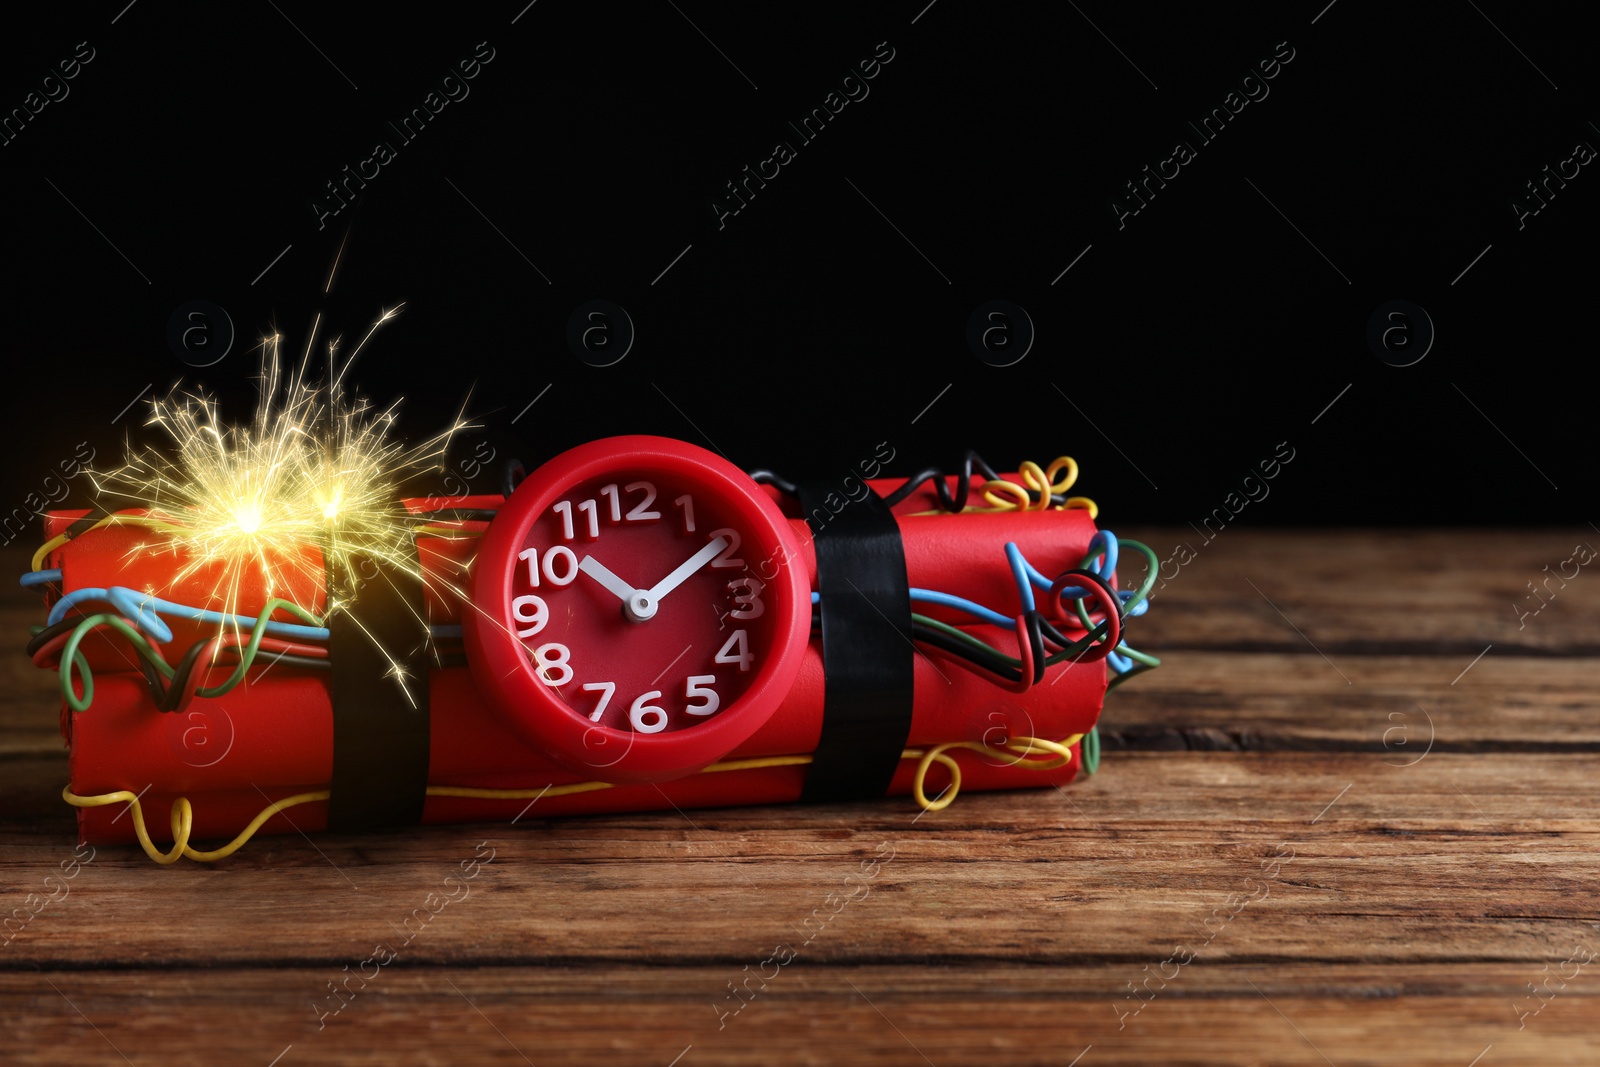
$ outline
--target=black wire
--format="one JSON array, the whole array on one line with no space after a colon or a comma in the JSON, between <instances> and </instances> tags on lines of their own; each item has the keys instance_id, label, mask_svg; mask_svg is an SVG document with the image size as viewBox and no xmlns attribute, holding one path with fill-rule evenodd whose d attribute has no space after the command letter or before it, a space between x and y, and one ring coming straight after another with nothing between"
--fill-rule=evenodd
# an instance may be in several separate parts
<instances>
[{"instance_id":1,"label":"black wire","mask_svg":"<svg viewBox=\"0 0 1600 1067\"><path fill-rule=\"evenodd\" d=\"M496 509L484 508L443 508L414 513L416 518L425 516L431 521L492 521L498 513Z\"/></svg>"},{"instance_id":2,"label":"black wire","mask_svg":"<svg viewBox=\"0 0 1600 1067\"><path fill-rule=\"evenodd\" d=\"M974 450L969 449L964 454L956 490L952 493L947 482L949 475L941 468L929 467L909 478L896 489L883 498L885 505L892 507L902 502L925 483L932 481L941 509L956 514L965 508L972 489L973 472L975 468L987 480L998 480L1000 475ZM748 472L751 478L759 484L771 484L788 495L799 495L795 485L769 470L762 469ZM1065 494L1050 494L1052 505L1064 505L1066 500ZM1039 491L1022 487L1031 501L1038 502Z\"/></svg>"},{"instance_id":3,"label":"black wire","mask_svg":"<svg viewBox=\"0 0 1600 1067\"><path fill-rule=\"evenodd\" d=\"M252 663L259 663L264 659L271 663L307 669L331 670L332 666L331 660L326 658L305 656L293 653L258 650ZM232 653L231 658L219 658L219 665L236 665L240 658L236 649L226 649L222 655L227 656Z\"/></svg>"},{"instance_id":4,"label":"black wire","mask_svg":"<svg viewBox=\"0 0 1600 1067\"><path fill-rule=\"evenodd\" d=\"M71 631L83 619L75 617L69 617L43 629L32 637L28 643L25 650L27 655L31 657L42 647L54 638Z\"/></svg>"},{"instance_id":5,"label":"black wire","mask_svg":"<svg viewBox=\"0 0 1600 1067\"><path fill-rule=\"evenodd\" d=\"M157 702L158 711L169 712L177 710L177 704L195 667L201 652L209 642L210 638L200 638L189 647L174 670L173 679L165 685L164 690Z\"/></svg>"},{"instance_id":6,"label":"black wire","mask_svg":"<svg viewBox=\"0 0 1600 1067\"><path fill-rule=\"evenodd\" d=\"M1032 684L1037 684L1043 681L1047 665L1041 629L1043 620L1037 609L1026 613L1024 624L1033 657L1034 673Z\"/></svg>"},{"instance_id":7,"label":"black wire","mask_svg":"<svg viewBox=\"0 0 1600 1067\"><path fill-rule=\"evenodd\" d=\"M148 658L141 654L138 658L140 666L154 701L158 707L165 695L164 688L164 681L157 668Z\"/></svg>"},{"instance_id":8,"label":"black wire","mask_svg":"<svg viewBox=\"0 0 1600 1067\"><path fill-rule=\"evenodd\" d=\"M1114 650L1114 644L1101 641L1109 627L1109 620L1105 620L1088 632L1087 636L1072 644L1079 645L1092 639L1093 643L1076 654L1072 654L1069 648L1056 655L1061 658L1069 658L1074 662L1088 663L1104 659ZM1117 604L1119 620L1125 620L1126 616L1121 601L1106 581L1093 572L1082 569L1070 569L1058 575L1056 581L1069 576L1104 589L1112 604ZM1060 633L1050 626L1051 639L1061 643ZM1044 626L1049 626L1048 622L1040 619ZM1054 656L1052 662L1059 662Z\"/></svg>"},{"instance_id":9,"label":"black wire","mask_svg":"<svg viewBox=\"0 0 1600 1067\"><path fill-rule=\"evenodd\" d=\"M1009 682L1021 681L1021 671L1007 663L997 653L991 657L954 637L939 630L913 625L913 641L927 644L965 660Z\"/></svg>"},{"instance_id":10,"label":"black wire","mask_svg":"<svg viewBox=\"0 0 1600 1067\"><path fill-rule=\"evenodd\" d=\"M974 466L989 480L995 480L998 476L976 451L969 449L964 454L956 491L953 496L948 486L946 473L940 468L930 467L909 478L898 488L884 498L886 504L892 507L903 501L927 481L932 480L941 507L948 512L960 512L965 508L971 487L972 474Z\"/></svg>"},{"instance_id":11,"label":"black wire","mask_svg":"<svg viewBox=\"0 0 1600 1067\"><path fill-rule=\"evenodd\" d=\"M30 639L25 650L27 655L32 657L46 644L58 637L73 630L83 621L82 617L73 616L64 619L57 623L42 629ZM155 700L159 704L164 695L164 680L147 652L136 648L138 663Z\"/></svg>"},{"instance_id":12,"label":"black wire","mask_svg":"<svg viewBox=\"0 0 1600 1067\"><path fill-rule=\"evenodd\" d=\"M957 478L957 488L953 496L948 487L946 472L938 468L928 468L913 476L885 498L885 503L892 507L900 503L925 482L932 480L941 507L948 512L958 513L965 508L970 493L974 466L988 480L999 480L999 475L973 449L964 454L962 468ZM1066 495L1052 493L1049 498L1053 506L1065 505ZM1038 502L1040 492L1020 485L1030 501Z\"/></svg>"},{"instance_id":13,"label":"black wire","mask_svg":"<svg viewBox=\"0 0 1600 1067\"><path fill-rule=\"evenodd\" d=\"M87 531L102 519L111 514L111 510L96 500L85 515L68 526L62 533L68 542Z\"/></svg>"},{"instance_id":14,"label":"black wire","mask_svg":"<svg viewBox=\"0 0 1600 1067\"><path fill-rule=\"evenodd\" d=\"M502 486L504 495L510 497L526 475L526 470L520 459L510 458L506 461L502 474Z\"/></svg>"},{"instance_id":15,"label":"black wire","mask_svg":"<svg viewBox=\"0 0 1600 1067\"><path fill-rule=\"evenodd\" d=\"M759 484L771 484L787 495L792 496L798 496L798 489L796 485L773 472L765 469L761 469L747 472L750 478Z\"/></svg>"}]
</instances>

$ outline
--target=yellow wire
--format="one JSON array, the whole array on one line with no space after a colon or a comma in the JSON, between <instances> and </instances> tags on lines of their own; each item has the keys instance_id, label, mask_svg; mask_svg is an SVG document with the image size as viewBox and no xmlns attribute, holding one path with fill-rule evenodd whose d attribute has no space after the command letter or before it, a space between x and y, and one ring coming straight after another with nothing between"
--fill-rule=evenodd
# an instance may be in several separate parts
<instances>
[{"instance_id":1,"label":"yellow wire","mask_svg":"<svg viewBox=\"0 0 1600 1067\"><path fill-rule=\"evenodd\" d=\"M1026 763L1028 769L1044 771L1064 766L1072 760L1071 745L1081 741L1081 733L1059 741L1028 737L1018 738L999 748L972 741L949 742L934 746L921 756L912 784L912 796L925 811L943 810L953 802L961 787L961 772L953 757L945 754L952 749L966 749L979 752L997 759L1015 755L1014 765ZM939 797L929 801L924 790L926 774L935 761L945 766L951 776L950 784ZM1047 755L1046 759L1028 759L1041 754Z\"/></svg>"},{"instance_id":2,"label":"yellow wire","mask_svg":"<svg viewBox=\"0 0 1600 1067\"><path fill-rule=\"evenodd\" d=\"M1079 466L1071 456L1061 456L1054 459L1045 472L1046 478L1051 484L1051 491L1056 494L1063 493L1076 482L1079 472ZM1058 472L1063 470L1067 471L1061 482L1056 482L1055 477Z\"/></svg>"},{"instance_id":3,"label":"yellow wire","mask_svg":"<svg viewBox=\"0 0 1600 1067\"><path fill-rule=\"evenodd\" d=\"M163 532L182 532L184 528L169 522L147 516L140 516L112 513L99 520L86 530L75 536L81 537L85 534L109 525L134 525L143 526ZM50 554L75 538L64 532L44 543L33 555L31 570L35 572L43 569L43 564Z\"/></svg>"},{"instance_id":4,"label":"yellow wire","mask_svg":"<svg viewBox=\"0 0 1600 1067\"><path fill-rule=\"evenodd\" d=\"M1025 461L1018 466L1024 485L1000 479L985 482L980 490L989 507L967 506L960 513L990 513L1034 510L1041 511L1052 510L1051 496L1065 493L1078 480L1079 466L1071 456L1059 456L1044 469L1032 461ZM1077 496L1069 498L1055 510L1086 509L1092 519L1098 518L1098 505L1089 497ZM948 514L940 508L911 513L919 517ZM1036 502L1029 496L1029 489L1038 492L1039 498Z\"/></svg>"},{"instance_id":5,"label":"yellow wire","mask_svg":"<svg viewBox=\"0 0 1600 1067\"><path fill-rule=\"evenodd\" d=\"M1059 742L1036 738L1017 738L1002 749L975 742L949 742L927 750L905 749L900 759L920 759L913 781L913 797L926 810L942 810L953 801L960 788L960 768L946 750L963 747L999 758L1015 756L1030 769L1047 770L1066 765L1073 758L1069 747L1082 739L1081 733ZM162 852L149 837L138 795L127 790L89 796L76 795L68 785L61 790L64 801L76 807L96 807L116 803L128 803L136 835L146 854L158 864L171 865L181 857L201 862L214 862L235 853L275 814L297 805L330 799L330 790L320 790L287 797L269 804L231 841L215 850L199 851L188 846L193 823L191 802L185 797L175 798L170 812L174 845L170 851ZM613 788L613 782L592 781L534 789L495 789L449 786L428 786L427 796L448 796L481 799L537 799ZM702 769L702 773L810 764L811 755L788 755L716 762ZM930 802L924 791L925 774L934 761L948 768L952 783L941 796ZM1049 759L1027 759L1044 753Z\"/></svg>"},{"instance_id":6,"label":"yellow wire","mask_svg":"<svg viewBox=\"0 0 1600 1067\"><path fill-rule=\"evenodd\" d=\"M996 479L985 483L982 492L983 498L997 510L1026 510L1031 503L1027 490L1024 486L1009 481ZM995 494L997 490L1003 495L1012 498L1009 502L997 498Z\"/></svg>"}]
</instances>

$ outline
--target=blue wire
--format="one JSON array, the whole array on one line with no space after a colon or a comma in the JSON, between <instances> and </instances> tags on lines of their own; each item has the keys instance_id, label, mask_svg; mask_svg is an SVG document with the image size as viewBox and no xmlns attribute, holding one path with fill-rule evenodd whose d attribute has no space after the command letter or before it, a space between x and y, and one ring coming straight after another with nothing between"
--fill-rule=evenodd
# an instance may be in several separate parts
<instances>
[{"instance_id":1,"label":"blue wire","mask_svg":"<svg viewBox=\"0 0 1600 1067\"><path fill-rule=\"evenodd\" d=\"M20 578L20 585L25 588L31 588L53 582L59 582L62 578L62 571L58 569L25 572Z\"/></svg>"},{"instance_id":2,"label":"blue wire","mask_svg":"<svg viewBox=\"0 0 1600 1067\"><path fill-rule=\"evenodd\" d=\"M1029 583L1029 579L1035 576L1042 578L1034 568L1026 561L1021 552L1013 542L1006 542L1005 552L1016 583L1024 612L1034 611L1035 603L1032 588ZM1044 588L1049 588L1050 583L1046 582Z\"/></svg>"},{"instance_id":3,"label":"blue wire","mask_svg":"<svg viewBox=\"0 0 1600 1067\"><path fill-rule=\"evenodd\" d=\"M1008 629L1014 628L1014 620L979 604L950 594L924 589L914 588L909 591L911 600L941 605L964 611L986 622Z\"/></svg>"},{"instance_id":4,"label":"blue wire","mask_svg":"<svg viewBox=\"0 0 1600 1067\"><path fill-rule=\"evenodd\" d=\"M1014 619L968 599L937 591L912 587L910 594L911 601L934 604L963 611L986 623L1008 629L1013 627ZM1053 583L1029 563L1015 544L1010 542L1004 547L1025 612L1035 608L1032 586L1048 591ZM1092 561L1088 569L1107 580L1114 571L1119 557L1119 546L1115 534L1102 529L1090 540L1089 555L1101 557L1097 567ZM1106 661L1113 671L1120 674L1130 671L1135 665L1130 658L1113 650L1106 655ZM1090 590L1067 586L1061 594L1072 599L1091 596ZM1116 594L1124 604L1135 595L1134 590L1116 590ZM1148 608L1148 600L1135 607L1130 615L1142 615ZM810 598L813 605L820 602L820 593L813 591Z\"/></svg>"},{"instance_id":5,"label":"blue wire","mask_svg":"<svg viewBox=\"0 0 1600 1067\"><path fill-rule=\"evenodd\" d=\"M47 625L53 625L61 620L71 608L87 600L97 600L109 603L120 613L131 620L156 643L165 643L173 639L171 630L156 612L202 623L253 628L257 620L253 617L221 613L172 602L125 587L107 588L86 588L75 590L62 597L53 607L47 618ZM318 640L328 640L328 628L268 620L265 625L265 632L276 636Z\"/></svg>"},{"instance_id":6,"label":"blue wire","mask_svg":"<svg viewBox=\"0 0 1600 1067\"><path fill-rule=\"evenodd\" d=\"M1008 543L1006 547L1007 557L1023 597L1025 610L1033 610L1033 594L1028 582L1048 591L1053 584L1028 563L1014 543ZM1104 551L1098 569L1091 564L1088 569L1107 580L1114 571L1118 557L1118 541L1110 531L1101 530L1090 540L1089 553L1093 555ZM1113 650L1105 657L1109 666L1119 674L1132 670L1133 660ZM1067 587L1062 590L1063 596L1075 599L1090 596L1089 590ZM1116 594L1124 604L1136 594L1131 590L1118 590ZM1136 616L1142 614L1149 604L1145 600L1129 614Z\"/></svg>"}]
</instances>

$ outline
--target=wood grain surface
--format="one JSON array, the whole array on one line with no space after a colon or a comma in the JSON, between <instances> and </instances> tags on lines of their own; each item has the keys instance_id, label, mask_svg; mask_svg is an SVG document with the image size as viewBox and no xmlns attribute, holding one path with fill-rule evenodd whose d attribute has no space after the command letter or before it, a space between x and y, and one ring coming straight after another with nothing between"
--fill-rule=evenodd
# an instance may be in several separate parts
<instances>
[{"instance_id":1,"label":"wood grain surface","mask_svg":"<svg viewBox=\"0 0 1600 1067\"><path fill-rule=\"evenodd\" d=\"M1062 789L962 796L947 810L922 815L909 801L537 820L376 834L261 837L221 864L156 867L137 848L99 847L65 884L58 879L74 845L53 676L33 668L21 650L38 601L9 585L0 608L0 911L66 885L0 948L0 1061L19 1064L725 1064L1439 1064L1453 1067L1600 1063L1600 576L1540 584L1595 530L1518 531L1226 531L1208 544L1192 530L1136 531L1165 559L1184 541L1195 547L1128 634L1165 663L1108 699L1101 773ZM474 877L444 882L477 858Z\"/></svg>"}]
</instances>

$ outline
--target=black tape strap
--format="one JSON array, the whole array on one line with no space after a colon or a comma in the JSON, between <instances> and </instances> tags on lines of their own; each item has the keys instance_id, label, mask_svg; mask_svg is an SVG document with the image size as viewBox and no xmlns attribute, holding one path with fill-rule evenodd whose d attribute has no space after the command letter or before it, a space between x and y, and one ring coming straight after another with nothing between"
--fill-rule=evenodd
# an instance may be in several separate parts
<instances>
[{"instance_id":1,"label":"black tape strap","mask_svg":"<svg viewBox=\"0 0 1600 1067\"><path fill-rule=\"evenodd\" d=\"M425 617L421 582L412 559L408 568L362 555L352 559L348 569L330 566L329 589L338 600L356 599L359 621L348 612L334 611L328 621L334 744L328 818L329 830L352 831L414 825L421 821L429 767L429 700L427 640L417 621ZM396 678L395 661L404 677Z\"/></svg>"},{"instance_id":2,"label":"black tape strap","mask_svg":"<svg viewBox=\"0 0 1600 1067\"><path fill-rule=\"evenodd\" d=\"M820 740L800 798L808 802L879 798L887 792L911 730L914 680L911 610L903 542L897 522L880 497L870 492L858 501L844 498L835 488L800 485L797 494L813 531L821 606L821 636L825 675L825 706Z\"/></svg>"}]
</instances>

